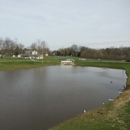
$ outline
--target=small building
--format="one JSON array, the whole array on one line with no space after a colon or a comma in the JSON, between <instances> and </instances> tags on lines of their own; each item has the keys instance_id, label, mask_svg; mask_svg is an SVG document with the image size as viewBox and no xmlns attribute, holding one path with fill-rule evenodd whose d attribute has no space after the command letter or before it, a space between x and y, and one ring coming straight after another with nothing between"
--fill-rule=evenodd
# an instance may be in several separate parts
<instances>
[{"instance_id":1,"label":"small building","mask_svg":"<svg viewBox=\"0 0 130 130\"><path fill-rule=\"evenodd\" d=\"M38 53L38 51L33 50L35 51L26 50L24 55L22 56L25 57L27 59L43 59L44 58L43 55Z\"/></svg>"},{"instance_id":2,"label":"small building","mask_svg":"<svg viewBox=\"0 0 130 130\"><path fill-rule=\"evenodd\" d=\"M18 58L21 58L23 54L18 54Z\"/></svg>"},{"instance_id":3,"label":"small building","mask_svg":"<svg viewBox=\"0 0 130 130\"><path fill-rule=\"evenodd\" d=\"M36 51L32 51L32 53L31 51L32 55L37 55L39 53Z\"/></svg>"},{"instance_id":4,"label":"small building","mask_svg":"<svg viewBox=\"0 0 130 130\"><path fill-rule=\"evenodd\" d=\"M71 61L74 62L74 59L67 59L67 61Z\"/></svg>"},{"instance_id":5,"label":"small building","mask_svg":"<svg viewBox=\"0 0 130 130\"><path fill-rule=\"evenodd\" d=\"M61 61L61 65L74 65L74 61L70 60L64 60L66 61Z\"/></svg>"},{"instance_id":6,"label":"small building","mask_svg":"<svg viewBox=\"0 0 130 130\"><path fill-rule=\"evenodd\" d=\"M39 55L35 58L38 59L43 59L44 58L43 55Z\"/></svg>"}]
</instances>

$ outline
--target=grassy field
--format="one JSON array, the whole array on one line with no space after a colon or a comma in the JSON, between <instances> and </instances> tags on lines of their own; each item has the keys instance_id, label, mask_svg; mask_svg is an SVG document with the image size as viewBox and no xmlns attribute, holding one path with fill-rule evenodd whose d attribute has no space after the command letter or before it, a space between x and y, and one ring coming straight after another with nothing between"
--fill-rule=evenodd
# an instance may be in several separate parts
<instances>
[{"instance_id":1,"label":"grassy field","mask_svg":"<svg viewBox=\"0 0 130 130\"><path fill-rule=\"evenodd\" d=\"M96 60L88 59L84 61L80 61L78 58L66 57L45 57L44 60L30 61L32 60L26 59L17 59L19 58L11 59L6 58L4 59L0 59L0 70L2 71L7 70L24 69L38 67L46 66L51 65L59 65L61 60L72 59L76 60L75 61L75 65L80 66L88 66L101 67L114 68L121 69L125 69L128 77L127 84L126 82L127 87L126 88L120 96L112 102L109 103L102 106L102 107L89 111L86 113L84 113L77 117L64 122L57 126L49 130L111 130L129 130L130 128L130 63L128 63L120 61L114 61L100 60Z\"/></svg>"},{"instance_id":2,"label":"grassy field","mask_svg":"<svg viewBox=\"0 0 130 130\"><path fill-rule=\"evenodd\" d=\"M22 69L26 69L39 67L53 65L58 65L60 64L60 60L53 57L46 57L42 60L36 60L36 61L28 59L20 58L1 58L0 61L0 71L11 70Z\"/></svg>"}]
</instances>

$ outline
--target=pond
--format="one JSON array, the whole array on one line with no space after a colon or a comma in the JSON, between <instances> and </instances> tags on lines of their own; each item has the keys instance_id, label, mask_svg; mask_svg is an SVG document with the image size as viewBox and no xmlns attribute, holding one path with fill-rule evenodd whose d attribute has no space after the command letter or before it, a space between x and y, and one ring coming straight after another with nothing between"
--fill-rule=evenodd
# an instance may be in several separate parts
<instances>
[{"instance_id":1,"label":"pond","mask_svg":"<svg viewBox=\"0 0 130 130\"><path fill-rule=\"evenodd\" d=\"M49 67L38 68L25 70L21 70L0 72L0 129L3 130L45 130L59 124L59 123L83 113L84 110L88 111L89 110L99 107L103 105L103 103L107 103L110 101L107 99L114 99L119 96L119 92L123 90L126 83L127 77L124 70L111 69L105 68L84 67L68 66L47 66Z\"/></svg>"}]
</instances>

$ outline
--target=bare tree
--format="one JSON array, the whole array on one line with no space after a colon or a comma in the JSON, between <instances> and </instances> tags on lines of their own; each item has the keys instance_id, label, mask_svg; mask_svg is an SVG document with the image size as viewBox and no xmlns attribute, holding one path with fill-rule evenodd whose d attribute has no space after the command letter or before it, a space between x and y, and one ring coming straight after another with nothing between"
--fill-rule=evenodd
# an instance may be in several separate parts
<instances>
[{"instance_id":1,"label":"bare tree","mask_svg":"<svg viewBox=\"0 0 130 130\"><path fill-rule=\"evenodd\" d=\"M78 56L79 48L76 44L73 44L71 47L71 52L73 56Z\"/></svg>"},{"instance_id":2,"label":"bare tree","mask_svg":"<svg viewBox=\"0 0 130 130\"><path fill-rule=\"evenodd\" d=\"M30 48L31 50L35 50L35 52L38 48L38 46L36 42L35 42L31 44Z\"/></svg>"},{"instance_id":3,"label":"bare tree","mask_svg":"<svg viewBox=\"0 0 130 130\"><path fill-rule=\"evenodd\" d=\"M13 52L16 46L15 42L10 39L11 38L6 38L4 41L3 46L7 53L10 58L11 58L11 57L13 54Z\"/></svg>"},{"instance_id":4,"label":"bare tree","mask_svg":"<svg viewBox=\"0 0 130 130\"><path fill-rule=\"evenodd\" d=\"M21 54L23 54L24 49L24 45L20 43L18 45L17 43L14 51L15 56L16 55Z\"/></svg>"},{"instance_id":5,"label":"bare tree","mask_svg":"<svg viewBox=\"0 0 130 130\"><path fill-rule=\"evenodd\" d=\"M47 47L47 43L44 41L42 41L38 39L37 41L38 47L38 52L44 56L45 56L45 55L47 52L48 48Z\"/></svg>"},{"instance_id":6,"label":"bare tree","mask_svg":"<svg viewBox=\"0 0 130 130\"><path fill-rule=\"evenodd\" d=\"M44 41L41 42L42 55L45 56L47 48L47 43Z\"/></svg>"},{"instance_id":7,"label":"bare tree","mask_svg":"<svg viewBox=\"0 0 130 130\"><path fill-rule=\"evenodd\" d=\"M20 49L21 50L23 51L24 47L24 44L19 43L18 46Z\"/></svg>"},{"instance_id":8,"label":"bare tree","mask_svg":"<svg viewBox=\"0 0 130 130\"><path fill-rule=\"evenodd\" d=\"M1 37L0 40L0 53L1 55L2 53L3 49L2 51L3 45L3 41ZM3 56L0 55L0 56L1 57Z\"/></svg>"},{"instance_id":9,"label":"bare tree","mask_svg":"<svg viewBox=\"0 0 130 130\"><path fill-rule=\"evenodd\" d=\"M3 46L3 40L4 39L0 38L0 50L2 50Z\"/></svg>"}]
</instances>

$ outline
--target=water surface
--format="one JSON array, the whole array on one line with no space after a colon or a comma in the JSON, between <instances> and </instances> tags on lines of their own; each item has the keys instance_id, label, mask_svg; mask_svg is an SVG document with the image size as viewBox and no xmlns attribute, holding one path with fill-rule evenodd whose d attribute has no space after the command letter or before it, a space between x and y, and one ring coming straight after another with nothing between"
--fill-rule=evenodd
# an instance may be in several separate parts
<instances>
[{"instance_id":1,"label":"water surface","mask_svg":"<svg viewBox=\"0 0 130 130\"><path fill-rule=\"evenodd\" d=\"M63 66L51 66L47 67L25 70L9 71L4 72L0 72L0 130L45 130L58 124L66 120L74 117L79 114L83 113L83 110L90 110L99 107L104 103L107 103L109 98L115 99L119 95L119 91L123 90L126 83L126 75L124 70L120 70L103 68L85 67Z\"/></svg>"}]
</instances>

